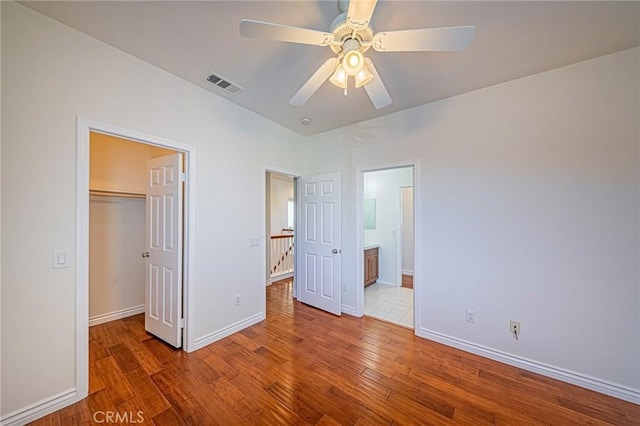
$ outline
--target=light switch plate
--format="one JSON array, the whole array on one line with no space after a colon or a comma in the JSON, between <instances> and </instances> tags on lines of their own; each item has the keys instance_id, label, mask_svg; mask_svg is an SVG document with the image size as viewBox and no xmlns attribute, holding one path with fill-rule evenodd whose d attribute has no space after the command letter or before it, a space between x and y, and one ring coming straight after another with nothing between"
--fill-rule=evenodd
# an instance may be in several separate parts
<instances>
[{"instance_id":1,"label":"light switch plate","mask_svg":"<svg viewBox=\"0 0 640 426\"><path fill-rule=\"evenodd\" d=\"M66 268L69 266L68 251L66 250L56 250L58 251L53 251L53 259L52 265L53 269L57 269Z\"/></svg>"},{"instance_id":2,"label":"light switch plate","mask_svg":"<svg viewBox=\"0 0 640 426\"><path fill-rule=\"evenodd\" d=\"M253 238L249 240L249 247L259 247L260 243L260 239L256 238Z\"/></svg>"}]
</instances>

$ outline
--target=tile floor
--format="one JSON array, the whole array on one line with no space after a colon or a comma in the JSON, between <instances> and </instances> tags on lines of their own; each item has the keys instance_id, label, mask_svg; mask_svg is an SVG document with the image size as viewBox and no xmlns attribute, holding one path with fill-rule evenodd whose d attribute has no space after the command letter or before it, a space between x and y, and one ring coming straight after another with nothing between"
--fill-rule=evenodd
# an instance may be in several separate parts
<instances>
[{"instance_id":1,"label":"tile floor","mask_svg":"<svg viewBox=\"0 0 640 426\"><path fill-rule=\"evenodd\" d=\"M375 283L365 288L364 314L369 316L398 324L413 329L413 290L408 288L398 287L379 283Z\"/></svg>"}]
</instances>

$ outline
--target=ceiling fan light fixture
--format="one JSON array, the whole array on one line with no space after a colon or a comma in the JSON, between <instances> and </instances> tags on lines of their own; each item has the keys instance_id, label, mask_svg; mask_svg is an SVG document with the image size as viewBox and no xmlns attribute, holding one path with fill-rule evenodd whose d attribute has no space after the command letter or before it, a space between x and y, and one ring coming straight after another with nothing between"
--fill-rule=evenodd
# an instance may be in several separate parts
<instances>
[{"instance_id":1,"label":"ceiling fan light fixture","mask_svg":"<svg viewBox=\"0 0 640 426\"><path fill-rule=\"evenodd\" d=\"M364 67L355 75L355 87L358 88L363 86L370 82L373 78L374 77L372 73L368 70L366 66L362 66Z\"/></svg>"},{"instance_id":2,"label":"ceiling fan light fixture","mask_svg":"<svg viewBox=\"0 0 640 426\"><path fill-rule=\"evenodd\" d=\"M336 69L332 76L330 78L330 82L337 86L338 87L343 89L347 88L347 78L348 76L344 69L342 65L339 64Z\"/></svg>"},{"instance_id":3,"label":"ceiling fan light fixture","mask_svg":"<svg viewBox=\"0 0 640 426\"><path fill-rule=\"evenodd\" d=\"M347 52L344 56L342 60L342 67L347 75L354 76L364 67L364 58L362 54L359 50L354 49Z\"/></svg>"}]
</instances>

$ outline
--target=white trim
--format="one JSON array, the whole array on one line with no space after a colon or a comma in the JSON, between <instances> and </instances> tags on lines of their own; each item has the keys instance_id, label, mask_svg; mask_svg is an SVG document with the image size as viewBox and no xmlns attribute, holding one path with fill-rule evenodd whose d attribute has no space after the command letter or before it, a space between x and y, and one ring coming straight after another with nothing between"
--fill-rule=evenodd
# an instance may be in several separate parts
<instances>
[{"instance_id":1,"label":"white trim","mask_svg":"<svg viewBox=\"0 0 640 426\"><path fill-rule=\"evenodd\" d=\"M267 172L288 176L294 179L302 176L302 174L296 171L294 171L283 169L278 167L274 167L269 165L265 165L263 166L265 174ZM294 194L294 199L295 197L295 192ZM265 184L266 186L266 181Z\"/></svg>"},{"instance_id":2,"label":"white trim","mask_svg":"<svg viewBox=\"0 0 640 426\"><path fill-rule=\"evenodd\" d=\"M221 329L198 338L194 342L194 346L193 350L197 350L215 342L264 320L265 316L264 311L244 319Z\"/></svg>"},{"instance_id":3,"label":"white trim","mask_svg":"<svg viewBox=\"0 0 640 426\"><path fill-rule=\"evenodd\" d=\"M403 243L402 212L402 188L399 184L396 188L396 197L397 195L396 204L396 267L395 276L398 288L402 286L402 247Z\"/></svg>"},{"instance_id":4,"label":"white trim","mask_svg":"<svg viewBox=\"0 0 640 426\"><path fill-rule=\"evenodd\" d=\"M77 142L76 229L76 282L75 286L76 298L76 386L74 403L88 396L88 328L89 324L88 309L89 278L88 274L89 254L89 172L90 150L90 132L106 134L146 144L175 150L184 153L186 168L184 218L184 247L183 314L185 321L183 348L186 352L194 351L190 324L194 323L195 311L195 285L190 285L191 277L195 277L195 257L190 253L195 253L196 218L196 151L195 147L178 143L170 140L115 126L110 124L84 118L77 116Z\"/></svg>"},{"instance_id":5,"label":"white trim","mask_svg":"<svg viewBox=\"0 0 640 426\"><path fill-rule=\"evenodd\" d=\"M356 308L351 306L343 305L341 305L341 311L342 313L357 317L362 317L362 314L358 315L358 312Z\"/></svg>"},{"instance_id":6,"label":"white trim","mask_svg":"<svg viewBox=\"0 0 640 426\"><path fill-rule=\"evenodd\" d=\"M4 426L23 425L73 404L77 401L77 393L75 387L49 397L12 412L7 414L0 419L0 425Z\"/></svg>"},{"instance_id":7,"label":"white trim","mask_svg":"<svg viewBox=\"0 0 640 426\"><path fill-rule=\"evenodd\" d=\"M89 318L89 327L124 318L135 315L140 314L145 312L145 304L136 306L94 316Z\"/></svg>"},{"instance_id":8,"label":"white trim","mask_svg":"<svg viewBox=\"0 0 640 426\"><path fill-rule=\"evenodd\" d=\"M623 400L640 405L640 390L630 388L586 375L535 361L469 342L421 327L415 333L420 337L484 357L548 377L572 384Z\"/></svg>"},{"instance_id":9,"label":"white trim","mask_svg":"<svg viewBox=\"0 0 640 426\"><path fill-rule=\"evenodd\" d=\"M286 272L271 276L268 281L267 281L269 285L274 282L293 277L295 272L291 271L290 272Z\"/></svg>"},{"instance_id":10,"label":"white trim","mask_svg":"<svg viewBox=\"0 0 640 426\"><path fill-rule=\"evenodd\" d=\"M394 283L383 281L379 279L377 279L375 283L391 286L396 287L401 287L401 282L399 283ZM364 290L363 291L364 293Z\"/></svg>"},{"instance_id":11,"label":"white trim","mask_svg":"<svg viewBox=\"0 0 640 426\"><path fill-rule=\"evenodd\" d=\"M364 316L364 227L363 218L364 210L363 206L364 202L364 170L358 168L356 172L355 203L355 266L356 270L355 279L355 308L356 312L355 316L360 317Z\"/></svg>"},{"instance_id":12,"label":"white trim","mask_svg":"<svg viewBox=\"0 0 640 426\"><path fill-rule=\"evenodd\" d=\"M414 181L413 197L414 243L414 261L413 288L414 304L413 302L414 316L413 320L414 328L414 333L417 333L417 325L421 323L417 320L421 317L421 304L416 302L421 300L422 288L420 281L420 277L422 277L421 268L421 262L417 261L421 258L421 251L422 244L418 244L419 238L421 231L422 216L421 211L421 191L419 191L420 185L420 173L419 160L414 161L414 173L413 177Z\"/></svg>"},{"instance_id":13,"label":"white trim","mask_svg":"<svg viewBox=\"0 0 640 426\"><path fill-rule=\"evenodd\" d=\"M404 270L403 268L402 273L402 275L412 276L414 275L414 271L408 270Z\"/></svg>"},{"instance_id":14,"label":"white trim","mask_svg":"<svg viewBox=\"0 0 640 426\"><path fill-rule=\"evenodd\" d=\"M76 316L75 320L76 332L76 372L75 376L76 400L80 400L88 396L89 380L88 326L89 294L89 204L89 165L90 159L89 155L91 122L78 116L77 123L77 148L76 205L76 276L75 289L76 297L75 306Z\"/></svg>"}]
</instances>

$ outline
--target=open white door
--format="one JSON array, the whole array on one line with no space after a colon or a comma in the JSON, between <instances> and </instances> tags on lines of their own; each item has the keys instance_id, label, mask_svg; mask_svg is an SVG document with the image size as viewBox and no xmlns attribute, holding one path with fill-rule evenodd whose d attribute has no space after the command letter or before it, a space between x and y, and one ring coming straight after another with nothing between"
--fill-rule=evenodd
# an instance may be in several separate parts
<instances>
[{"instance_id":1,"label":"open white door","mask_svg":"<svg viewBox=\"0 0 640 426\"><path fill-rule=\"evenodd\" d=\"M183 187L182 154L177 153L172 155L152 159L147 162L147 179L146 212L147 218L146 229L146 252L142 254L146 259L145 286L145 330L177 348L182 346L182 248L183 234L182 223Z\"/></svg>"},{"instance_id":2,"label":"open white door","mask_svg":"<svg viewBox=\"0 0 640 426\"><path fill-rule=\"evenodd\" d=\"M296 274L299 281L298 286L299 291L298 299L302 302L337 315L341 315L341 241L340 218L340 173L335 173L300 178L298 181L300 222L296 230L297 236L296 240L298 257L300 267Z\"/></svg>"}]
</instances>

